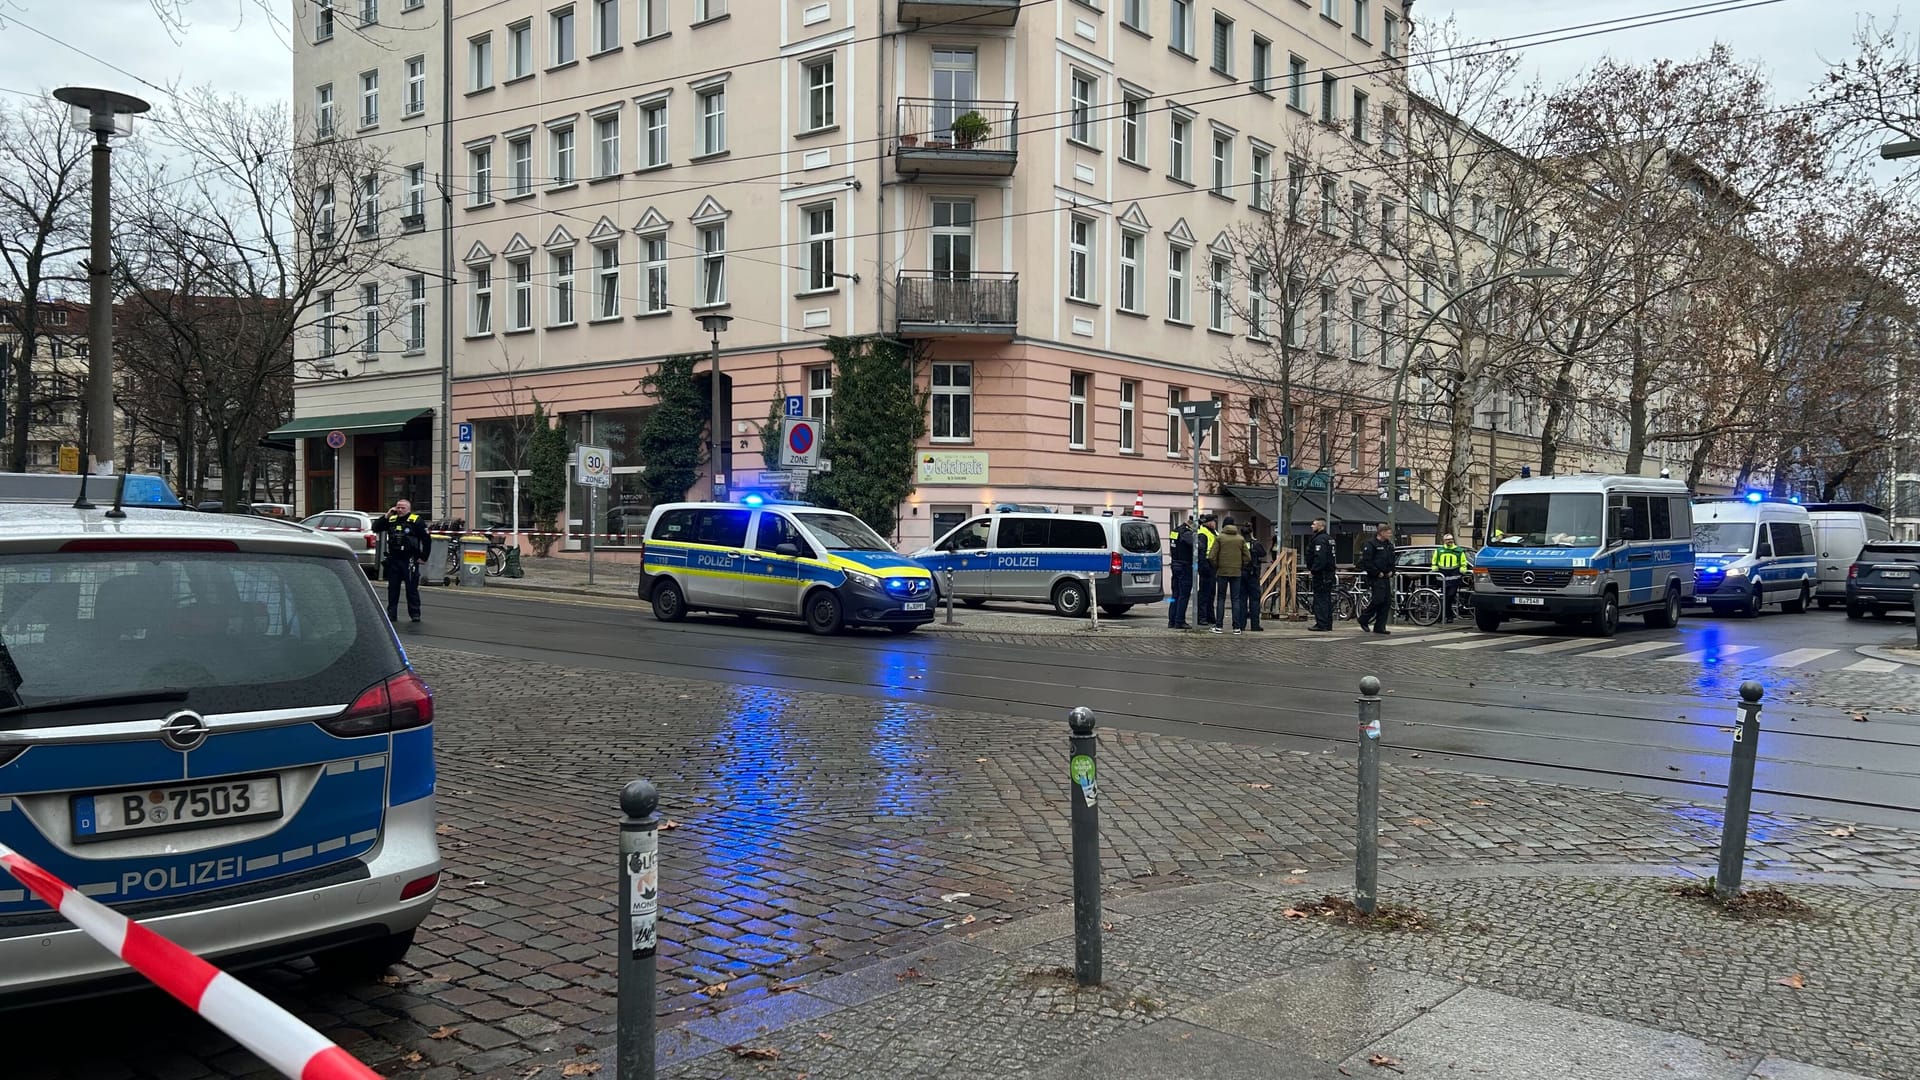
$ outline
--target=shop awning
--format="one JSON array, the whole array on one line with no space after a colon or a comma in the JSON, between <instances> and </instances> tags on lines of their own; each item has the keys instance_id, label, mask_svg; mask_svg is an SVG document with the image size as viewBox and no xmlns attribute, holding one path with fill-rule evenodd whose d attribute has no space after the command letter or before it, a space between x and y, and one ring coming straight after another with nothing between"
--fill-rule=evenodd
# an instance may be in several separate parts
<instances>
[{"instance_id":1,"label":"shop awning","mask_svg":"<svg viewBox=\"0 0 1920 1080\"><path fill-rule=\"evenodd\" d=\"M1386 500L1373 496L1347 492L1332 492L1331 514L1327 504L1328 492L1299 490L1290 492L1291 524L1295 533L1305 532L1310 521L1316 517L1329 517L1340 532L1373 526L1386 520L1387 514ZM1228 485L1228 493L1270 522L1278 520L1278 506L1274 488L1237 485ZM1439 525L1437 515L1416 502L1400 501L1394 513L1399 528L1428 532Z\"/></svg>"},{"instance_id":2,"label":"shop awning","mask_svg":"<svg viewBox=\"0 0 1920 1080\"><path fill-rule=\"evenodd\" d=\"M335 430L348 434L379 434L400 431L414 420L432 415L432 409L409 408L403 409L307 417L299 417L266 435L268 440L285 441L303 438L322 437Z\"/></svg>"}]
</instances>

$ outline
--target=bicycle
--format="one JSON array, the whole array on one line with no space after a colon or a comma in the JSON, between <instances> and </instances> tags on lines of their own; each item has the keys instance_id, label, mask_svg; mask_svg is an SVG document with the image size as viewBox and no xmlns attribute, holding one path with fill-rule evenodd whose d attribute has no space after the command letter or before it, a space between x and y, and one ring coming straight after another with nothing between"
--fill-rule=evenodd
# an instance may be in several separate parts
<instances>
[{"instance_id":1,"label":"bicycle","mask_svg":"<svg viewBox=\"0 0 1920 1080\"><path fill-rule=\"evenodd\" d=\"M1425 627L1434 625L1441 620L1445 603L1443 591L1431 584L1409 586L1409 580L1418 575L1396 574L1390 594L1389 621L1404 623ZM1355 577L1347 587L1336 594L1336 617L1344 619L1354 618L1372 602L1371 590L1364 578Z\"/></svg>"}]
</instances>

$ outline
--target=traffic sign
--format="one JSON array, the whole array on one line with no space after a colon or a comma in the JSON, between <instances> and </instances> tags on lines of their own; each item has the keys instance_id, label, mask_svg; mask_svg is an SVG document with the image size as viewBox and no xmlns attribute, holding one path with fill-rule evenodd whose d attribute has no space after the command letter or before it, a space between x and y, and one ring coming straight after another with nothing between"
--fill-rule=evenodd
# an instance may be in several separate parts
<instances>
[{"instance_id":1,"label":"traffic sign","mask_svg":"<svg viewBox=\"0 0 1920 1080\"><path fill-rule=\"evenodd\" d=\"M347 438L345 433L339 430L329 431L326 437L326 443L331 449L338 450L345 446Z\"/></svg>"},{"instance_id":2,"label":"traffic sign","mask_svg":"<svg viewBox=\"0 0 1920 1080\"><path fill-rule=\"evenodd\" d=\"M576 448L577 480L582 486L604 489L611 487L612 477L610 451L606 448L581 445Z\"/></svg>"},{"instance_id":3,"label":"traffic sign","mask_svg":"<svg viewBox=\"0 0 1920 1080\"><path fill-rule=\"evenodd\" d=\"M1290 476L1290 457L1282 455L1277 458L1277 465L1278 475L1283 478Z\"/></svg>"},{"instance_id":4,"label":"traffic sign","mask_svg":"<svg viewBox=\"0 0 1920 1080\"><path fill-rule=\"evenodd\" d=\"M1181 415L1190 423L1210 423L1218 419L1221 409L1221 402L1209 399L1205 400L1183 402L1180 407Z\"/></svg>"},{"instance_id":5,"label":"traffic sign","mask_svg":"<svg viewBox=\"0 0 1920 1080\"><path fill-rule=\"evenodd\" d=\"M782 447L780 461L781 469L796 468L813 468L818 466L820 449L816 421L808 419L787 418L784 423Z\"/></svg>"},{"instance_id":6,"label":"traffic sign","mask_svg":"<svg viewBox=\"0 0 1920 1080\"><path fill-rule=\"evenodd\" d=\"M471 471L472 465L472 451L464 448L457 452L456 468L458 471L464 472Z\"/></svg>"},{"instance_id":7,"label":"traffic sign","mask_svg":"<svg viewBox=\"0 0 1920 1080\"><path fill-rule=\"evenodd\" d=\"M784 418L791 419L803 418L805 414L805 401L800 395L787 395L784 400L784 409L783 414Z\"/></svg>"},{"instance_id":8,"label":"traffic sign","mask_svg":"<svg viewBox=\"0 0 1920 1080\"><path fill-rule=\"evenodd\" d=\"M462 422L457 425L457 442L468 445L474 441L474 428L472 422Z\"/></svg>"}]
</instances>

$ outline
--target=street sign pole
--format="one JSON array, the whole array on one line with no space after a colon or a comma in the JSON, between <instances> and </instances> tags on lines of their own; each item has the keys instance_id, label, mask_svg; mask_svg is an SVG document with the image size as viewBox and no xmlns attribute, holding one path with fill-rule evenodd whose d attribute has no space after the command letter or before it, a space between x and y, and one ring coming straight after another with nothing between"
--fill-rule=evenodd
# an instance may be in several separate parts
<instances>
[{"instance_id":1,"label":"street sign pole","mask_svg":"<svg viewBox=\"0 0 1920 1080\"><path fill-rule=\"evenodd\" d=\"M586 489L587 493L586 544L587 548L587 584L591 587L595 582L595 542L594 538L595 518L595 508L597 488L589 485Z\"/></svg>"}]
</instances>

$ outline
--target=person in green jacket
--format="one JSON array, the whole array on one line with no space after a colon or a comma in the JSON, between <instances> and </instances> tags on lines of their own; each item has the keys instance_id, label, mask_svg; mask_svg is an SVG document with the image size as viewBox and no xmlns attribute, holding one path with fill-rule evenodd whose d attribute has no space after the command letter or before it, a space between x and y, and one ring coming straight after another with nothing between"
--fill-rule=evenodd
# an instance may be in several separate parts
<instances>
[{"instance_id":1,"label":"person in green jacket","mask_svg":"<svg viewBox=\"0 0 1920 1080\"><path fill-rule=\"evenodd\" d=\"M1227 517L1215 539L1213 560L1216 588L1216 598L1214 606L1215 621L1211 628L1213 633L1222 633L1230 607L1235 635L1243 633L1246 619L1246 597L1242 582L1242 573L1247 561L1247 542L1232 518Z\"/></svg>"},{"instance_id":2,"label":"person in green jacket","mask_svg":"<svg viewBox=\"0 0 1920 1080\"><path fill-rule=\"evenodd\" d=\"M1455 537L1450 533L1443 536L1441 544L1434 551L1431 561L1431 568L1441 576L1443 584L1445 623L1454 622L1458 594L1467 567L1466 552L1455 543Z\"/></svg>"}]
</instances>

